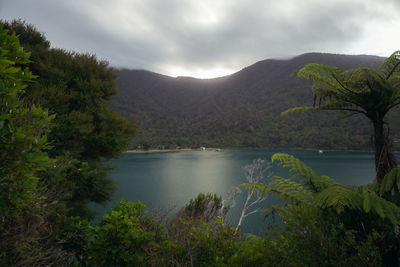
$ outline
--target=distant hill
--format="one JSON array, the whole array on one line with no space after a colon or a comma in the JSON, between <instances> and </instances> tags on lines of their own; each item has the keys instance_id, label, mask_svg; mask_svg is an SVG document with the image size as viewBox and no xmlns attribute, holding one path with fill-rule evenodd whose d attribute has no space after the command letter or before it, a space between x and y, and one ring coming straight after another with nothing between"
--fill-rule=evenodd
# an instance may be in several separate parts
<instances>
[{"instance_id":1,"label":"distant hill","mask_svg":"<svg viewBox=\"0 0 400 267\"><path fill-rule=\"evenodd\" d=\"M196 147L200 146L217 147L319 148L324 149L367 149L371 147L372 126L361 115L345 119L343 114L334 112L310 112L300 115L281 116L281 112L291 107L312 104L311 82L293 77L293 72L309 63L319 63L337 66L343 69L359 67L378 67L384 58L363 55L357 56L315 53L308 53L286 60L269 59L258 62L231 75L212 79L198 79L186 77L174 78L142 70L130 70L122 69L117 80L118 93L110 102L112 107L120 113L128 117L137 117L141 125L141 131L132 143L132 147L140 146L145 147ZM395 121L400 122L400 117L395 114L391 116Z\"/></svg>"}]
</instances>

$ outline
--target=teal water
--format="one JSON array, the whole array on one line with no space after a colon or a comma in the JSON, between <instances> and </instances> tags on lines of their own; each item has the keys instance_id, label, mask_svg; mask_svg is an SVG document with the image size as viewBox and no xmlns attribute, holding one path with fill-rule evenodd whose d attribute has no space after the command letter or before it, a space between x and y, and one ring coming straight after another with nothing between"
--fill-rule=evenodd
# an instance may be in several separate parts
<instances>
[{"instance_id":1,"label":"teal water","mask_svg":"<svg viewBox=\"0 0 400 267\"><path fill-rule=\"evenodd\" d=\"M269 160L273 154L279 152L289 153L303 161L320 175L328 175L340 183L361 185L371 183L374 177L374 158L372 153L362 152L325 152L321 154L315 151L279 150L224 150L220 152L214 151L194 151L142 154L127 154L117 159L110 160L110 164L115 167L111 175L117 182L117 188L114 200L103 207L97 207L101 215L112 207L122 198L131 201L141 201L151 210L161 210L161 214L173 208L177 209L202 192L216 193L224 197L237 185L246 182L243 167L258 158ZM243 232L260 233L268 221L258 214L253 214L246 218L243 224ZM237 223L246 193L245 191L236 200L235 205L228 214L227 219L233 226ZM288 171L275 165L268 170L267 175L275 175L289 178ZM267 207L278 202L272 197L263 203L263 207Z\"/></svg>"}]
</instances>

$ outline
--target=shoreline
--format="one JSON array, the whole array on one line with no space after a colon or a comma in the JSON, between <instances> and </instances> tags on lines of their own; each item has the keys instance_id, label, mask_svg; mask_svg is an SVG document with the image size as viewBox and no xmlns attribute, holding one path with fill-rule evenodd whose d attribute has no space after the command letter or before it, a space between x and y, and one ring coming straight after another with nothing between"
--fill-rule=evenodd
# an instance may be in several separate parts
<instances>
[{"instance_id":1,"label":"shoreline","mask_svg":"<svg viewBox=\"0 0 400 267\"><path fill-rule=\"evenodd\" d=\"M122 154L140 154L161 153L177 152L190 151L202 151L202 149L200 148L183 148L181 149L160 149L138 150L127 150L122 152ZM205 151L209 151L238 150L280 150L278 149L287 150L294 150L315 151L319 152L319 149L311 148L261 148L239 147L226 147L224 148L205 148ZM374 152L374 150L364 150L344 149L320 149L324 152L341 152L339 151L346 152ZM398 153L398 151L393 151L393 153Z\"/></svg>"},{"instance_id":2,"label":"shoreline","mask_svg":"<svg viewBox=\"0 0 400 267\"><path fill-rule=\"evenodd\" d=\"M173 152L190 151L200 151L200 149L182 148L184 149L158 149L140 150L127 150L122 152L122 154L139 154L156 153L160 153Z\"/></svg>"}]
</instances>

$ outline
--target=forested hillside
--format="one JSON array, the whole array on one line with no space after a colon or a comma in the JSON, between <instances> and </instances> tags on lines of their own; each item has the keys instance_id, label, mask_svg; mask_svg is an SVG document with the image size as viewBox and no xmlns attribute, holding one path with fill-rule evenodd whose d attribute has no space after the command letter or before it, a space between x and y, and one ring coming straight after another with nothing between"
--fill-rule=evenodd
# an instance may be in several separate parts
<instances>
[{"instance_id":1,"label":"forested hillside","mask_svg":"<svg viewBox=\"0 0 400 267\"><path fill-rule=\"evenodd\" d=\"M400 214L400 167L390 161L390 148L386 139L386 127L374 132L375 140L384 140L385 144L375 146L375 164L381 166L372 184L346 186L325 175L320 176L303 162L288 154L275 153L270 162L258 158L244 168L247 182L240 185L225 199L210 193L200 193L175 213L149 210L140 201L133 203L123 199L96 223L89 203L104 203L112 197L114 180L108 176L110 168L106 161L124 151L136 132L136 120L128 121L110 109L107 102L116 92L114 83L115 73L106 61L98 61L94 55L81 54L51 47L43 35L33 26L19 20L0 24L0 266L391 266L400 266L400 240L399 236ZM189 145L201 142L258 146L258 139L275 146L300 140L319 142L326 136L348 137L338 145L346 146L358 135L362 143L364 122L353 119L354 128L340 124L334 115L324 117L314 116L281 118L278 110L307 101L311 97L305 88L309 85L297 81L285 74L294 71L288 62L297 62L301 66L305 58L319 55L306 55L287 61L264 61L228 77L213 80L175 79L149 73L123 71L119 83L130 77L125 85L139 90L123 91L113 102L126 98L125 113L143 118L142 142L149 139L147 145L172 144L181 138ZM332 103L341 108L359 104L359 108L369 107L373 112L363 115L380 115L381 123L386 111L400 104L400 50L385 60L378 72L357 69L346 73L330 72L341 85L340 89L328 88ZM255 208L271 194L279 197L284 204L268 207L262 215L274 219L278 214L283 225L268 224L262 237L244 233L241 228L242 218L261 210ZM248 194L236 227L227 223L226 216L230 206L241 191ZM271 163L289 169L290 178L271 176L266 172ZM303 139L313 137L307 130L325 124L333 133L317 131L314 139ZM320 66L311 65L296 74L304 74ZM351 91L346 84L360 86L365 90ZM332 138L325 146L340 142ZM368 57L355 57L362 64ZM294 139L284 137L288 130ZM153 139L158 130L161 134L159 139ZM343 125L354 132L346 133ZM359 101L349 102L355 95ZM129 106L129 100L138 104ZM259 132L252 140L251 134ZM319 80L327 79L319 74Z\"/></svg>"},{"instance_id":2,"label":"forested hillside","mask_svg":"<svg viewBox=\"0 0 400 267\"><path fill-rule=\"evenodd\" d=\"M196 147L200 146L223 147L277 147L339 149L370 149L372 130L365 118L358 116L344 119L345 114L334 112L311 112L303 114L282 116L281 113L292 106L312 105L313 101L310 82L294 77L292 73L310 62L337 66L343 69L359 67L374 67L379 65L383 59L375 56L355 56L313 53L298 56L288 60L266 60L258 62L232 75L213 79L197 79L186 77L174 78L142 70L121 70L117 81L118 93L111 101L111 106L126 117L137 117L141 125L140 133L132 143L132 149L140 146L145 148L168 147ZM392 129L397 137L400 130L395 121L400 121L400 116L391 113Z\"/></svg>"}]
</instances>

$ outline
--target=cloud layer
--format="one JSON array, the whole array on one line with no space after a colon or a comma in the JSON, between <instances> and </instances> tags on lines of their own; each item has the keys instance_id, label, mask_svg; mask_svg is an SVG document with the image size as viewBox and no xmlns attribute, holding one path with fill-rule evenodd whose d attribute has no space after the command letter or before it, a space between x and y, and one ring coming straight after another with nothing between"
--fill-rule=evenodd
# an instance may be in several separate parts
<instances>
[{"instance_id":1,"label":"cloud layer","mask_svg":"<svg viewBox=\"0 0 400 267\"><path fill-rule=\"evenodd\" d=\"M262 59L288 57L307 52L326 52L339 53L388 55L400 47L396 47L400 42L399 32L400 26L400 2L396 0L327 0L323 1L311 0L296 1L292 0L247 0L227 1L204 0L200 1L166 0L134 0L84 0L80 1L42 0L3 0L0 4L0 18L8 20L18 18L24 19L42 31L51 42L53 46L81 52L95 53L99 58L108 60L112 66L145 69L173 76L182 75L201 77L213 77L231 73Z\"/></svg>"}]
</instances>

